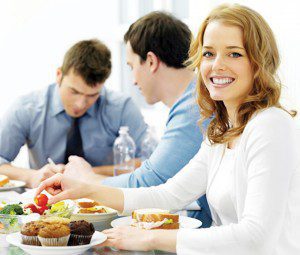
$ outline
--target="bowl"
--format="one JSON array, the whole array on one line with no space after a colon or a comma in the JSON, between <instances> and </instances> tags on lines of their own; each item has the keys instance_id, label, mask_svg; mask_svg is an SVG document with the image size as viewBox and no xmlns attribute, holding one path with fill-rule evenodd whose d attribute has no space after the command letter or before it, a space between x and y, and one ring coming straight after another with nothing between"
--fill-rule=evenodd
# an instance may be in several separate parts
<instances>
[{"instance_id":1,"label":"bowl","mask_svg":"<svg viewBox=\"0 0 300 255\"><path fill-rule=\"evenodd\" d=\"M38 220L40 217L40 215L35 213L34 214L26 215L14 215L0 214L0 234L5 234L14 233L20 231L21 228L23 224L24 224L31 221Z\"/></svg>"}]
</instances>

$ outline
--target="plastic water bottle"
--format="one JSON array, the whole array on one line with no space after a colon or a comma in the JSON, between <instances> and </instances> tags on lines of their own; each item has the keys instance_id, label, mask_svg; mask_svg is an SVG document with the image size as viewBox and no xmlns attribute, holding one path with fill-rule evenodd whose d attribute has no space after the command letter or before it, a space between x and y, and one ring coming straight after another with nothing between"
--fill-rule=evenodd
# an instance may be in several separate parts
<instances>
[{"instance_id":1,"label":"plastic water bottle","mask_svg":"<svg viewBox=\"0 0 300 255\"><path fill-rule=\"evenodd\" d=\"M145 137L141 145L141 160L143 161L149 158L157 146L158 145L158 141L157 136L156 136L154 127L149 127L147 130Z\"/></svg>"},{"instance_id":2,"label":"plastic water bottle","mask_svg":"<svg viewBox=\"0 0 300 255\"><path fill-rule=\"evenodd\" d=\"M134 140L130 137L129 132L128 134L129 128L126 126L121 126L119 132L119 136L115 141L113 146L114 160L114 176L116 176L122 174L131 172L135 170L135 158L136 146Z\"/></svg>"}]
</instances>

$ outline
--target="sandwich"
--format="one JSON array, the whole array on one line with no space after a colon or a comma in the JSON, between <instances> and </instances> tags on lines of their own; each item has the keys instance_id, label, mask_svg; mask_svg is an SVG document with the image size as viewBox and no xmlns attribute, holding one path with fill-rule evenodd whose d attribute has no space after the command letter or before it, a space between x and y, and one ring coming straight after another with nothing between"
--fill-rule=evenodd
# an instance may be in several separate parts
<instances>
[{"instance_id":1,"label":"sandwich","mask_svg":"<svg viewBox=\"0 0 300 255\"><path fill-rule=\"evenodd\" d=\"M179 229L179 215L175 214L171 214L168 210L156 209L140 209L132 212L132 221L131 226L138 227L142 229Z\"/></svg>"},{"instance_id":2,"label":"sandwich","mask_svg":"<svg viewBox=\"0 0 300 255\"><path fill-rule=\"evenodd\" d=\"M0 175L0 187L2 187L8 183L9 183L9 178L5 175Z\"/></svg>"}]
</instances>

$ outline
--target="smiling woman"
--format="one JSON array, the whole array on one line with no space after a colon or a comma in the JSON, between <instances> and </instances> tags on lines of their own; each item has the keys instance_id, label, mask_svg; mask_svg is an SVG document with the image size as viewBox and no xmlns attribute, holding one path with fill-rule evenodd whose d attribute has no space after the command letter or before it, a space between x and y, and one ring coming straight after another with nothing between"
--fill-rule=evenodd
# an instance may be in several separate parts
<instances>
[{"instance_id":1,"label":"smiling woman","mask_svg":"<svg viewBox=\"0 0 300 255\"><path fill-rule=\"evenodd\" d=\"M104 231L108 238L104 245L130 250L148 250L155 249L175 252L182 254L221 255L225 254L236 255L292 255L300 253L300 208L299 204L300 184L300 158L297 149L295 124L291 114L279 104L281 87L276 78L276 73L279 63L278 51L272 31L259 13L246 7L235 4L220 6L214 9L203 23L197 37L191 48L190 67L198 69L198 101L204 119L209 117L212 121L207 130L207 139L203 142L199 151L183 169L166 183L156 187L133 189L118 189L92 184L88 185L80 181L58 174L43 182L38 189L38 194L44 189L53 191L52 202L62 199L82 196L96 200L125 213L129 213L138 208L158 208L176 210L183 208L206 192L215 227L203 229L157 230L144 230L131 227L122 227ZM74 158L68 167L77 167L83 164L82 159Z\"/></svg>"}]
</instances>

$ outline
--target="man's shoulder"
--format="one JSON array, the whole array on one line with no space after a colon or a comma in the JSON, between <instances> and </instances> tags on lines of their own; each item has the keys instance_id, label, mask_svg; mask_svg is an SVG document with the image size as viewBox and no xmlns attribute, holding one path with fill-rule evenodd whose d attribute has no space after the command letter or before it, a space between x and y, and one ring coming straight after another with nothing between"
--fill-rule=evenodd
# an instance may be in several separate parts
<instances>
[{"instance_id":1,"label":"man's shoulder","mask_svg":"<svg viewBox=\"0 0 300 255\"><path fill-rule=\"evenodd\" d=\"M52 92L53 92L55 84L52 84L48 86L38 90L32 91L26 94L21 96L16 100L15 104L17 108L22 108L23 110L27 110L33 112L47 105L47 102L50 97Z\"/></svg>"},{"instance_id":2,"label":"man's shoulder","mask_svg":"<svg viewBox=\"0 0 300 255\"><path fill-rule=\"evenodd\" d=\"M196 97L196 93L194 84L190 84L188 88L187 89L172 107L170 110L170 112L169 116L171 117L178 116L182 116L183 118L190 119L190 121L198 120L200 116L200 113L199 108L197 104Z\"/></svg>"},{"instance_id":3,"label":"man's shoulder","mask_svg":"<svg viewBox=\"0 0 300 255\"><path fill-rule=\"evenodd\" d=\"M105 89L104 94L105 104L106 106L120 108L120 107L122 108L127 102L131 100L132 99L128 96L123 94L123 93L116 91L110 90L106 88Z\"/></svg>"}]
</instances>

